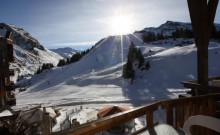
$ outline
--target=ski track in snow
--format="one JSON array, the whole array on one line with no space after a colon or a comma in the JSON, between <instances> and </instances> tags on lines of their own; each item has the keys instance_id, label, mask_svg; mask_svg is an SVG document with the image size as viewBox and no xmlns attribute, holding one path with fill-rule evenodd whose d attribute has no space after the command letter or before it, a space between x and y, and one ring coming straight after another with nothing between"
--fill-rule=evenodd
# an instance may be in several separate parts
<instances>
[{"instance_id":1,"label":"ski track in snow","mask_svg":"<svg viewBox=\"0 0 220 135\"><path fill-rule=\"evenodd\" d=\"M62 105L97 104L107 103L111 104L124 103L129 103L133 106L137 106L159 100L174 98L178 97L178 94L183 94L187 90L179 83L184 80L196 79L196 49L194 44L181 47L175 47L174 44L163 44L159 45L147 44L143 44L138 35L131 34L124 36L110 36L97 45L94 50L85 56L78 62L62 67L58 67L51 70L46 70L41 74L34 77L30 80L31 85L25 92L16 93L17 102L18 106L36 104L41 104L47 106ZM150 61L151 66L150 70L142 70L137 69L133 84L130 83L130 79L121 79L122 66L126 62L128 49L132 40L136 46L142 50L146 61ZM219 43L215 43L211 42L209 47L210 59L210 77L220 73L219 71L220 64L216 61L216 56L220 54L220 48Z\"/></svg>"}]
</instances>

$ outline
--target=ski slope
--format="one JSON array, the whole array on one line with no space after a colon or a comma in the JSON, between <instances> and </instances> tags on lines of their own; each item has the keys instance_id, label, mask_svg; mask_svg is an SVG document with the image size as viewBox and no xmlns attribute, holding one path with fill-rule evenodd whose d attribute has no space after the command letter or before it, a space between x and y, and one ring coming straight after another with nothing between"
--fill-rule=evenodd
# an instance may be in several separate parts
<instances>
[{"instance_id":1,"label":"ski slope","mask_svg":"<svg viewBox=\"0 0 220 135\"><path fill-rule=\"evenodd\" d=\"M128 104L131 106L137 106L158 100L174 98L178 97L178 94L185 93L187 89L183 88L181 81L195 79L197 78L196 71L196 49L195 44L182 46L183 47L175 47L174 44L159 44L155 45L151 44L143 44L141 40L135 35L132 34L124 36L110 36L97 45L93 50L79 61L75 63L62 67L53 68L52 70L47 70L29 80L30 84L26 91L16 93L17 102L17 106L26 106L36 104L41 104L45 106L68 105L91 104L104 104L108 103L117 104L121 103ZM130 79L123 79L121 76L123 64L126 62L128 49L132 40L136 46L141 49L145 57L145 61L149 61L151 66L150 70L142 70L136 69L136 72L134 80L132 84ZM209 51L209 75L211 76L220 75L220 63L216 61L220 54L220 43L210 42Z\"/></svg>"}]
</instances>

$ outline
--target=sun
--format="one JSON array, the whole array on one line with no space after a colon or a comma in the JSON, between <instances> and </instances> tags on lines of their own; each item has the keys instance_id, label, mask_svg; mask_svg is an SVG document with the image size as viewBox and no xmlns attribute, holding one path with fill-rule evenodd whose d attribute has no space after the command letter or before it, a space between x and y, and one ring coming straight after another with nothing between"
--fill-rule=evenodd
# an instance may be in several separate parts
<instances>
[{"instance_id":1,"label":"sun","mask_svg":"<svg viewBox=\"0 0 220 135\"><path fill-rule=\"evenodd\" d=\"M131 33L132 20L130 16L122 15L117 15L113 17L112 16L111 22L111 26L113 34L117 35L121 35L128 34L130 31Z\"/></svg>"}]
</instances>

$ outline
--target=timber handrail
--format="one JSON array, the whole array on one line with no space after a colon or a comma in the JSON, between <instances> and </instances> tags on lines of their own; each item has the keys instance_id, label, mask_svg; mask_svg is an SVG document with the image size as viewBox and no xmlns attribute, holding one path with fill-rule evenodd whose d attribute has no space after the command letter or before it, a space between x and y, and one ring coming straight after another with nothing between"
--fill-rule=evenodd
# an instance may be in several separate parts
<instances>
[{"instance_id":1,"label":"timber handrail","mask_svg":"<svg viewBox=\"0 0 220 135\"><path fill-rule=\"evenodd\" d=\"M198 83L198 80L191 80L187 81L183 81L181 83L185 86L183 87L190 88L192 91L193 95L198 95L207 94L216 93L220 93L220 87L214 86L209 86L211 85L205 86L204 86ZM217 77L212 77L208 78L208 81L219 80L220 80L220 76L215 76Z\"/></svg>"},{"instance_id":2,"label":"timber handrail","mask_svg":"<svg viewBox=\"0 0 220 135\"><path fill-rule=\"evenodd\" d=\"M208 81L216 80L219 80L220 78L220 76L212 76L214 77L210 77L209 76ZM198 80L189 80L187 81L183 81L180 83L198 83Z\"/></svg>"},{"instance_id":3,"label":"timber handrail","mask_svg":"<svg viewBox=\"0 0 220 135\"><path fill-rule=\"evenodd\" d=\"M104 131L109 128L132 120L141 116L146 115L146 120L147 126L143 128L147 129L152 128L154 125L154 120L153 113L159 109L160 108L164 109L166 114L166 123L171 125L175 127L176 128L182 127L184 123L190 116L202 114L200 115L206 115L210 116L215 117L215 103L220 100L220 94L212 94L210 95L206 95L202 96L192 97L178 99L166 100L153 103L140 107L120 113L113 115L91 122L75 127L55 133L52 134L56 135L61 134L82 135L91 135L99 132ZM195 130L196 133L201 133L201 131L199 130ZM205 131L208 133L211 131ZM138 134L136 133L131 133L134 134Z\"/></svg>"}]
</instances>

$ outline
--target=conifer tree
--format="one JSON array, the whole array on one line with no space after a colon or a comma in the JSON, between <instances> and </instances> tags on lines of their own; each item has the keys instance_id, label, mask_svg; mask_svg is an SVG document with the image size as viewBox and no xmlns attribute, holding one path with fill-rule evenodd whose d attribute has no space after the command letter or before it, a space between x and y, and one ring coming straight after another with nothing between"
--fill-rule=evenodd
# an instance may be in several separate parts
<instances>
[{"instance_id":1,"label":"conifer tree","mask_svg":"<svg viewBox=\"0 0 220 135\"><path fill-rule=\"evenodd\" d=\"M40 74L42 72L40 67L39 67L36 72L36 74Z\"/></svg>"},{"instance_id":2,"label":"conifer tree","mask_svg":"<svg viewBox=\"0 0 220 135\"><path fill-rule=\"evenodd\" d=\"M145 60L140 49L138 49L137 54L139 63L138 64L138 68L139 68L144 64L144 60Z\"/></svg>"},{"instance_id":3,"label":"conifer tree","mask_svg":"<svg viewBox=\"0 0 220 135\"><path fill-rule=\"evenodd\" d=\"M128 51L127 61L125 65L123 67L122 76L125 78L134 78L135 74L135 72L133 68L133 63L136 58L137 60L138 55L137 57L137 49L133 42L132 41Z\"/></svg>"},{"instance_id":4,"label":"conifer tree","mask_svg":"<svg viewBox=\"0 0 220 135\"><path fill-rule=\"evenodd\" d=\"M129 61L133 62L137 57L137 49L133 42L132 41L128 51L128 56L127 57Z\"/></svg>"},{"instance_id":5,"label":"conifer tree","mask_svg":"<svg viewBox=\"0 0 220 135\"><path fill-rule=\"evenodd\" d=\"M66 64L70 64L70 59L68 58L67 57Z\"/></svg>"},{"instance_id":6,"label":"conifer tree","mask_svg":"<svg viewBox=\"0 0 220 135\"><path fill-rule=\"evenodd\" d=\"M58 63L57 65L58 67L63 66L66 64L65 60L63 59L61 59Z\"/></svg>"},{"instance_id":7,"label":"conifer tree","mask_svg":"<svg viewBox=\"0 0 220 135\"><path fill-rule=\"evenodd\" d=\"M149 61L148 61L145 66L145 69L148 70L150 69L150 65Z\"/></svg>"},{"instance_id":8,"label":"conifer tree","mask_svg":"<svg viewBox=\"0 0 220 135\"><path fill-rule=\"evenodd\" d=\"M123 67L122 77L127 78L134 78L135 74L135 72L133 68L133 65L131 61L127 60L127 62Z\"/></svg>"},{"instance_id":9,"label":"conifer tree","mask_svg":"<svg viewBox=\"0 0 220 135\"><path fill-rule=\"evenodd\" d=\"M71 60L71 63L79 61L82 57L83 56L79 53L77 53L72 56L70 62Z\"/></svg>"}]
</instances>

